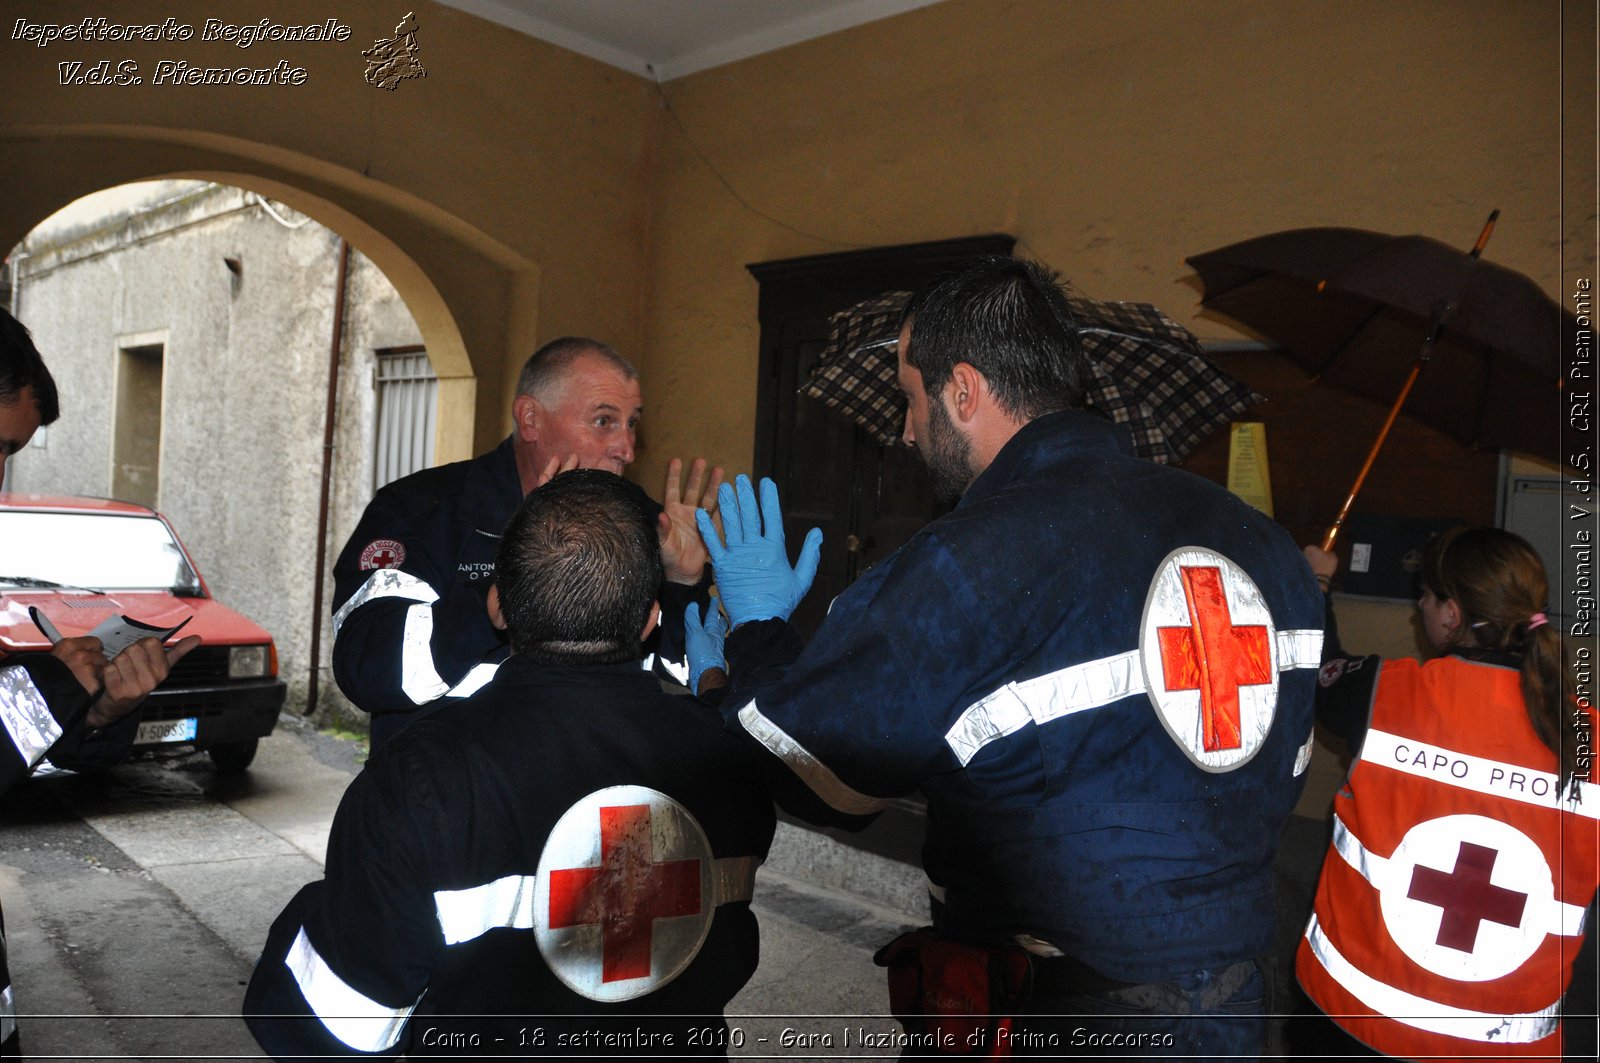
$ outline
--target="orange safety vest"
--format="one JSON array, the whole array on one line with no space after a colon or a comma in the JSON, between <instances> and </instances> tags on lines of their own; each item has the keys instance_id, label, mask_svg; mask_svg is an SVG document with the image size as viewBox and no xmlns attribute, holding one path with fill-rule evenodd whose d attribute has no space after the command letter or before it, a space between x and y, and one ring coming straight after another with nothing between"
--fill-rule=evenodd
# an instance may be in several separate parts
<instances>
[{"instance_id":1,"label":"orange safety vest","mask_svg":"<svg viewBox=\"0 0 1600 1063\"><path fill-rule=\"evenodd\" d=\"M1446 656L1423 665L1407 658L1382 664L1368 733L1345 786L1334 800L1334 838L1323 867L1312 916L1297 952L1296 975L1310 998L1347 1032L1390 1057L1561 1054L1559 1006L1582 940L1585 910L1597 887L1597 840L1600 836L1600 788L1581 782L1578 801L1556 800L1559 764L1528 723L1516 670Z\"/></svg>"}]
</instances>

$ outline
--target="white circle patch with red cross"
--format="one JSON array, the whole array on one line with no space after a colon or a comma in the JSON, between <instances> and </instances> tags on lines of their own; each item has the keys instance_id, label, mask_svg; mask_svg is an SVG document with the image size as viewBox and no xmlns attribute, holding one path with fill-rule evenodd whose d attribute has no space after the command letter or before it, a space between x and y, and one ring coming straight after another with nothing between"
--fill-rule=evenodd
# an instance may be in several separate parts
<instances>
[{"instance_id":1,"label":"white circle patch with red cross","mask_svg":"<svg viewBox=\"0 0 1600 1063\"><path fill-rule=\"evenodd\" d=\"M565 812L551 831L539 861L535 889L534 929L539 950L553 973L573 991L589 999L606 1002L626 1001L645 995L673 980L694 960L708 935L715 909L712 848L702 828L686 808L667 795L644 786L614 786L588 794Z\"/></svg>"},{"instance_id":2,"label":"white circle patch with red cross","mask_svg":"<svg viewBox=\"0 0 1600 1063\"><path fill-rule=\"evenodd\" d=\"M390 539L379 539L371 542L363 549L359 557L358 568L364 571L369 570L395 568L401 565L405 560L406 552L403 544L398 541Z\"/></svg>"},{"instance_id":3,"label":"white circle patch with red cross","mask_svg":"<svg viewBox=\"0 0 1600 1063\"><path fill-rule=\"evenodd\" d=\"M1166 730L1194 764L1209 772L1227 772L1247 762L1259 751L1270 730L1276 706L1278 682L1276 632L1270 611L1256 584L1242 568L1219 552L1201 547L1184 547L1170 553L1158 568L1149 591L1141 623L1139 653L1149 695Z\"/></svg>"},{"instance_id":4,"label":"white circle patch with red cross","mask_svg":"<svg viewBox=\"0 0 1600 1063\"><path fill-rule=\"evenodd\" d=\"M1487 817L1463 814L1428 820L1411 827L1373 882L1379 891L1382 916L1388 932L1407 957L1429 971L1458 981L1479 982L1500 978L1520 968L1540 946L1548 932L1547 917L1554 900L1553 875L1539 844L1512 826Z\"/></svg>"}]
</instances>

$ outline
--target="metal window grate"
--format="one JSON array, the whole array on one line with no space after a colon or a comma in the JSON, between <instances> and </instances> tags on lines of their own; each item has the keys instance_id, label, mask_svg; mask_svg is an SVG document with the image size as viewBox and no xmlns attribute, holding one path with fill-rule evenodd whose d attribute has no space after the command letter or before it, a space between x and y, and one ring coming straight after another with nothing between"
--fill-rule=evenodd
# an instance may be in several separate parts
<instances>
[{"instance_id":1,"label":"metal window grate","mask_svg":"<svg viewBox=\"0 0 1600 1063\"><path fill-rule=\"evenodd\" d=\"M377 352L378 425L374 469L374 489L433 464L438 383L425 351L408 349L404 351Z\"/></svg>"}]
</instances>

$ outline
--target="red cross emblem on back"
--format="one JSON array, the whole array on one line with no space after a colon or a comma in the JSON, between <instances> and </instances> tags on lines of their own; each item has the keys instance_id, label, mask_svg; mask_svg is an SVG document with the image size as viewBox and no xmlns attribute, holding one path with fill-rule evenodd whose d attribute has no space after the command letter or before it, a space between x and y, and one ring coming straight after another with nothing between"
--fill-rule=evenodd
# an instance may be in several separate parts
<instances>
[{"instance_id":1,"label":"red cross emblem on back","mask_svg":"<svg viewBox=\"0 0 1600 1063\"><path fill-rule=\"evenodd\" d=\"M1242 747L1239 686L1269 683L1273 677L1269 636L1266 625L1233 625L1219 567L1179 566L1183 592L1190 619L1189 626L1158 628L1164 682L1169 691L1199 690L1202 743L1207 753Z\"/></svg>"},{"instance_id":2,"label":"red cross emblem on back","mask_svg":"<svg viewBox=\"0 0 1600 1063\"><path fill-rule=\"evenodd\" d=\"M1457 982L1486 983L1523 968L1553 934L1581 935L1584 909L1561 902L1549 858L1541 844L1512 824L1493 817L1457 813L1414 823L1369 882L1377 889L1383 926L1405 957L1425 970Z\"/></svg>"},{"instance_id":3,"label":"red cross emblem on back","mask_svg":"<svg viewBox=\"0 0 1600 1063\"><path fill-rule=\"evenodd\" d=\"M600 810L601 866L552 870L550 874L548 927L557 929L596 924L602 928L602 982L648 977L651 973L652 933L656 919L702 914L700 861L695 859L654 862L650 807L646 805L602 806Z\"/></svg>"},{"instance_id":4,"label":"red cross emblem on back","mask_svg":"<svg viewBox=\"0 0 1600 1063\"><path fill-rule=\"evenodd\" d=\"M1462 840L1453 870L1446 872L1419 864L1414 867L1407 897L1443 908L1436 944L1469 953L1474 951L1481 924L1490 921L1514 928L1520 926L1528 900L1527 894L1492 884L1491 874L1499 854L1495 849Z\"/></svg>"},{"instance_id":5,"label":"red cross emblem on back","mask_svg":"<svg viewBox=\"0 0 1600 1063\"><path fill-rule=\"evenodd\" d=\"M541 956L550 970L566 987L589 1000L618 1003L648 996L689 969L704 946L719 907L718 862L705 831L687 807L672 796L649 787L629 784L605 787L579 798L551 827L539 859L531 908L533 928Z\"/></svg>"},{"instance_id":6,"label":"red cross emblem on back","mask_svg":"<svg viewBox=\"0 0 1600 1063\"><path fill-rule=\"evenodd\" d=\"M1231 772L1251 761L1266 745L1277 715L1281 671L1320 664L1320 641L1301 637L1312 633L1279 631L1265 596L1248 571L1221 551L1203 546L1183 546L1166 555L1152 577L1139 627L1138 659L1146 693L1161 725L1192 764L1207 772Z\"/></svg>"}]
</instances>

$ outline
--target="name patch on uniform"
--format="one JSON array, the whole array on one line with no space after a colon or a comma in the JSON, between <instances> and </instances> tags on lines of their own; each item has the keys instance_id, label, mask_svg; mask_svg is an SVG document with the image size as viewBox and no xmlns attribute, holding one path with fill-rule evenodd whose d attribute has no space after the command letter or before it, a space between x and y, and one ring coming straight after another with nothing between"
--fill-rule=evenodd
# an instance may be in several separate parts
<instances>
[{"instance_id":1,"label":"name patch on uniform","mask_svg":"<svg viewBox=\"0 0 1600 1063\"><path fill-rule=\"evenodd\" d=\"M378 539L369 543L362 551L359 558L358 568L363 571L393 568L399 567L405 561L406 553L403 543L390 539Z\"/></svg>"},{"instance_id":2,"label":"name patch on uniform","mask_svg":"<svg viewBox=\"0 0 1600 1063\"><path fill-rule=\"evenodd\" d=\"M673 980L689 966L706 940L716 908L713 852L703 829L688 810L665 793L639 786L614 786L591 793L568 809L550 832L539 861L534 898L534 928L540 953L553 973L573 991L593 1001L620 1002L646 995Z\"/></svg>"},{"instance_id":3,"label":"name patch on uniform","mask_svg":"<svg viewBox=\"0 0 1600 1063\"><path fill-rule=\"evenodd\" d=\"M1158 568L1149 591L1140 630L1139 654L1150 698L1166 731L1196 765L1210 772L1229 772L1250 760L1266 741L1275 713L1278 687L1277 634L1271 613L1260 590L1245 570L1220 552L1200 547L1185 547L1171 553Z\"/></svg>"}]
</instances>

